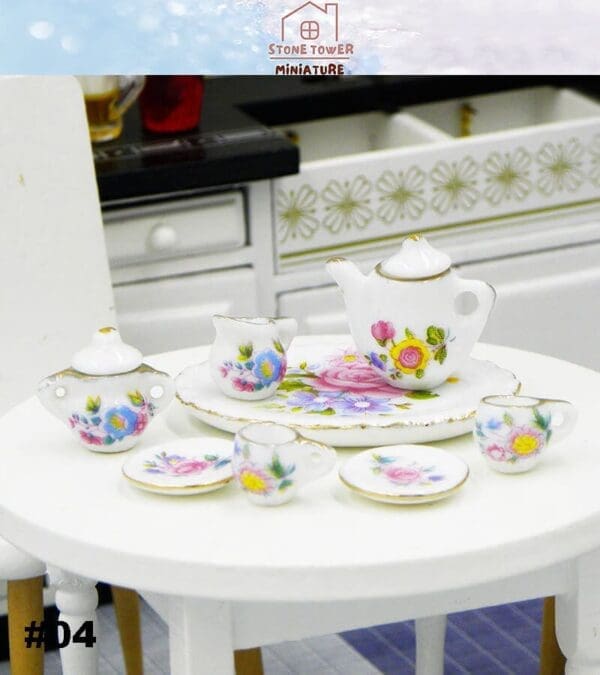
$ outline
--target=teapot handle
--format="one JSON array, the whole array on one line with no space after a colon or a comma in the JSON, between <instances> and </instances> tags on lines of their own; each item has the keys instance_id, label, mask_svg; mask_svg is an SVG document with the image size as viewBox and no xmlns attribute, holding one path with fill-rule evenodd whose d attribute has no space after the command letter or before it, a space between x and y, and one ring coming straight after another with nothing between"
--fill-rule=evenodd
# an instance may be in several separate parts
<instances>
[{"instance_id":1,"label":"teapot handle","mask_svg":"<svg viewBox=\"0 0 600 675\"><path fill-rule=\"evenodd\" d=\"M461 294L469 292L477 297L478 305L470 314L458 316L468 323L481 324L482 329L494 305L497 295L495 289L491 285L486 282L478 280L462 279L458 279L458 291L455 297L456 300Z\"/></svg>"},{"instance_id":2,"label":"teapot handle","mask_svg":"<svg viewBox=\"0 0 600 675\"><path fill-rule=\"evenodd\" d=\"M65 383L65 379L56 375L52 375L45 378L39 383L37 393L39 399L43 406L51 413L60 419L64 416L66 409L65 402L69 393L68 385Z\"/></svg>"},{"instance_id":3,"label":"teapot handle","mask_svg":"<svg viewBox=\"0 0 600 675\"><path fill-rule=\"evenodd\" d=\"M151 401L155 408L157 414L166 408L172 400L175 394L175 383L173 379L170 375L164 372L156 370L151 370L149 374L146 391L148 400Z\"/></svg>"}]
</instances>

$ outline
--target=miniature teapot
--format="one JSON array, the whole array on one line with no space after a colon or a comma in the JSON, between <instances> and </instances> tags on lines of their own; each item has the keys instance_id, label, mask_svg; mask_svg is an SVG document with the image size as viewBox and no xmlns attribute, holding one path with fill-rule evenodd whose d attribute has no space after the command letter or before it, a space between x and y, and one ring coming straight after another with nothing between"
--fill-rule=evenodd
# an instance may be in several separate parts
<instances>
[{"instance_id":1,"label":"miniature teapot","mask_svg":"<svg viewBox=\"0 0 600 675\"><path fill-rule=\"evenodd\" d=\"M142 353L133 347L123 343L117 330L111 327L105 327L97 331L93 336L91 344L75 354L70 367L43 379L38 388L38 397L43 405L70 428L76 437L87 449L98 452L111 453L128 450L136 444L152 418L168 405L174 396L175 386L171 376L142 363Z\"/></svg>"},{"instance_id":2,"label":"miniature teapot","mask_svg":"<svg viewBox=\"0 0 600 675\"><path fill-rule=\"evenodd\" d=\"M376 266L368 276L363 275L355 264L343 258L335 257L327 260L327 270L342 289L352 336L359 350L377 373L391 385L399 388L420 390L436 388L464 364L484 327L495 300L495 290L483 281L465 280L452 268L450 259L447 255L431 246L423 236L411 235L403 241L400 251ZM474 294L478 306L468 314L461 312L461 300L467 294Z\"/></svg>"},{"instance_id":3,"label":"miniature teapot","mask_svg":"<svg viewBox=\"0 0 600 675\"><path fill-rule=\"evenodd\" d=\"M242 400L257 400L267 398L274 394L285 375L287 367L286 351L297 331L297 321L292 318L243 318L215 315L212 320L216 330L216 338L210 351L210 367L212 378L225 395Z\"/></svg>"}]
</instances>

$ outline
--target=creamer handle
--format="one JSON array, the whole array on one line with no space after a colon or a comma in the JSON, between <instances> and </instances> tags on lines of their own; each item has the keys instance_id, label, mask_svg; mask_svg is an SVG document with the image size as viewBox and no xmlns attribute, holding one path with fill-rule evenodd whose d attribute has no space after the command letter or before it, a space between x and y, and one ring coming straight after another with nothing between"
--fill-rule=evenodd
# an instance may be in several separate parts
<instances>
[{"instance_id":1,"label":"creamer handle","mask_svg":"<svg viewBox=\"0 0 600 675\"><path fill-rule=\"evenodd\" d=\"M275 319L276 324L279 330L281 341L285 350L287 350L297 333L298 325L296 319L291 317L284 317Z\"/></svg>"}]
</instances>

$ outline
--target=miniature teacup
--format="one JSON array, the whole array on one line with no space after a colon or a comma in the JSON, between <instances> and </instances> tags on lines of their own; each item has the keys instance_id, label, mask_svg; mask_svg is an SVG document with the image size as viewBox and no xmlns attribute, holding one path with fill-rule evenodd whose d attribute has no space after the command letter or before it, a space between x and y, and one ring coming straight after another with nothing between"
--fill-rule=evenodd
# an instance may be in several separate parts
<instances>
[{"instance_id":1,"label":"miniature teacup","mask_svg":"<svg viewBox=\"0 0 600 675\"><path fill-rule=\"evenodd\" d=\"M336 461L336 453L333 448L304 438L291 428L273 423L251 423L238 431L235 437L232 466L235 479L251 501L257 504L271 506L280 505L292 499L300 487L324 475L334 468Z\"/></svg>"},{"instance_id":2,"label":"miniature teacup","mask_svg":"<svg viewBox=\"0 0 600 675\"><path fill-rule=\"evenodd\" d=\"M287 367L286 351L297 331L297 321L292 318L243 318L214 315L213 320L216 331L216 338L212 346L210 356L210 371L213 379L226 396L244 400L256 400L268 398L274 394L285 375Z\"/></svg>"},{"instance_id":3,"label":"miniature teacup","mask_svg":"<svg viewBox=\"0 0 600 675\"><path fill-rule=\"evenodd\" d=\"M576 408L570 403L566 401L514 395L494 395L483 398L477 410L474 435L482 454L492 469L504 473L520 473L532 469L539 461L551 438L556 441L566 437L574 426L577 416Z\"/></svg>"}]
</instances>

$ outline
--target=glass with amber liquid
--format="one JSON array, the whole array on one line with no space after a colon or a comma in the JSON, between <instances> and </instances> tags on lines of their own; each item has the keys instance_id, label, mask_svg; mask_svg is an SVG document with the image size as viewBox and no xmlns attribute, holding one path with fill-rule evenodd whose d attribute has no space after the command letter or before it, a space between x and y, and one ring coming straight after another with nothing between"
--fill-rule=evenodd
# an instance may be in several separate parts
<instances>
[{"instance_id":1,"label":"glass with amber liquid","mask_svg":"<svg viewBox=\"0 0 600 675\"><path fill-rule=\"evenodd\" d=\"M144 85L145 77L105 76L77 76L83 91L91 140L96 143L115 139L120 135L123 127L123 116L139 95Z\"/></svg>"}]
</instances>

